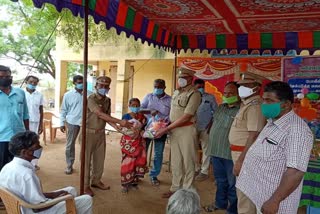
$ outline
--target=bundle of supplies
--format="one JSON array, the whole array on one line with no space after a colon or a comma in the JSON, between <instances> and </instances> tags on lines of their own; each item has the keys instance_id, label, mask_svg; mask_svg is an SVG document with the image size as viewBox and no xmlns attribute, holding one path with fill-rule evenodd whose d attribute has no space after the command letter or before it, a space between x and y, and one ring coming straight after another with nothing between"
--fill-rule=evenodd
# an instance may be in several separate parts
<instances>
[{"instance_id":1,"label":"bundle of supplies","mask_svg":"<svg viewBox=\"0 0 320 214\"><path fill-rule=\"evenodd\" d=\"M143 135L144 138L154 139L154 137L157 131L163 128L167 127L168 123L163 120L164 119L160 119L157 117L151 117L148 122L146 128L146 129Z\"/></svg>"},{"instance_id":2,"label":"bundle of supplies","mask_svg":"<svg viewBox=\"0 0 320 214\"><path fill-rule=\"evenodd\" d=\"M135 119L131 119L127 122L129 122L133 124L133 127L131 128L127 128L125 127L121 128L121 133L128 136L132 137L136 136L137 132L139 132L141 129L143 125L141 122Z\"/></svg>"}]
</instances>

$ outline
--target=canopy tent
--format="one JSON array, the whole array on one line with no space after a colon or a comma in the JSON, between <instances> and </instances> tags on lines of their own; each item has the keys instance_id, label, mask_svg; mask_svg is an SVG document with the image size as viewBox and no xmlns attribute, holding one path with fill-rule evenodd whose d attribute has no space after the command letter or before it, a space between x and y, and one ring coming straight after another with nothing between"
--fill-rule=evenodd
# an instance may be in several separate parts
<instances>
[{"instance_id":1,"label":"canopy tent","mask_svg":"<svg viewBox=\"0 0 320 214\"><path fill-rule=\"evenodd\" d=\"M272 52L279 50L286 52L290 50L296 50L299 54L300 50L308 49L311 53L320 47L320 0L297 0L293 1L279 0L261 0L257 1L251 0L161 0L89 0L89 14L93 16L96 23L101 21L106 23L107 29L114 27L118 34L125 32L128 37L133 35L136 40L140 39L144 42L173 51L190 49L211 50L233 49L238 51L245 50L257 50L261 51L268 50ZM74 15L84 16L84 0L33 0L36 7L41 7L45 3L51 3L60 11L64 8L70 9Z\"/></svg>"},{"instance_id":2,"label":"canopy tent","mask_svg":"<svg viewBox=\"0 0 320 214\"><path fill-rule=\"evenodd\" d=\"M190 49L209 50L219 51L223 50L240 52L244 50L249 52L256 51L262 52L267 50L273 53L278 51L287 52L293 50L300 51L306 49L312 53L320 47L320 0L297 0L293 1L281 0L165 0L33 0L35 6L41 8L45 2L55 5L58 11L68 8L75 16L79 15L84 17L85 28L84 55L84 80L87 76L88 50L88 14L92 16L96 23L104 22L107 29L114 27L118 34L125 32L127 37L131 36L144 42L175 52L175 65L177 65L177 51ZM84 168L86 133L86 111L83 111L82 134L80 190L82 195L84 191ZM84 96L83 109L87 109L87 81L84 82Z\"/></svg>"}]
</instances>

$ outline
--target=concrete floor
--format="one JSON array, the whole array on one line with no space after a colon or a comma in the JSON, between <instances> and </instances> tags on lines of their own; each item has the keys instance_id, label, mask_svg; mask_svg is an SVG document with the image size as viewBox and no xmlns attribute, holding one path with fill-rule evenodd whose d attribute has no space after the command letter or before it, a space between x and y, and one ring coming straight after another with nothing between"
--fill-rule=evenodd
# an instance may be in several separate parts
<instances>
[{"instance_id":1,"label":"concrete floor","mask_svg":"<svg viewBox=\"0 0 320 214\"><path fill-rule=\"evenodd\" d=\"M107 153L105 163L105 169L102 181L112 186L110 191L103 191L94 189L95 194L93 208L94 214L164 214L168 199L161 199L161 194L169 190L171 182L171 175L168 171L168 166L164 165L160 176L158 177L161 182L160 187L154 187L150 184L148 175L141 182L139 190L132 190L127 194L122 194L120 187L120 167L121 155L119 141L120 135L116 133L107 134ZM67 186L74 186L79 190L80 181L79 164L79 157L75 163L75 172L71 175L64 175L65 161L64 153L65 149L65 139L63 134L59 132L54 144L47 143L42 154L39 164L41 168L37 173L41 180L45 192L61 188ZM203 206L212 203L215 192L215 188L212 175L207 181L195 183L201 198L201 203ZM168 161L168 155L170 147L167 143L165 150L165 156L164 161ZM76 157L80 156L80 145L76 144ZM306 213L305 209L301 209L298 214ZM219 214L226 213L223 211L213 212ZM0 214L5 214L3 210Z\"/></svg>"}]
</instances>

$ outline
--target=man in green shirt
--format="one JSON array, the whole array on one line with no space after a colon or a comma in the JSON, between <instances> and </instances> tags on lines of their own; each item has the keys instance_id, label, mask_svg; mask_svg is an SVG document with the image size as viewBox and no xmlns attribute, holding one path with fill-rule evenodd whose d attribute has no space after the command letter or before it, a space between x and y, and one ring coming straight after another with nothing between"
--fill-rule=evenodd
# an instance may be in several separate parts
<instances>
[{"instance_id":1,"label":"man in green shirt","mask_svg":"<svg viewBox=\"0 0 320 214\"><path fill-rule=\"evenodd\" d=\"M211 156L211 160L213 165L214 171L214 176L216 181L217 187L216 195L214 203L208 206L204 207L207 212L211 212L215 210L225 210L226 208L228 214L237 214L237 198L235 185L236 179L233 173L233 163L231 155L230 144L228 138L229 132L233 121L240 107L240 103L241 101L238 95L238 84L234 82L230 82L225 85L223 99L224 103L220 105L217 109L214 114L214 122L212 128L210 129L208 150L207 151L207 155Z\"/></svg>"}]
</instances>

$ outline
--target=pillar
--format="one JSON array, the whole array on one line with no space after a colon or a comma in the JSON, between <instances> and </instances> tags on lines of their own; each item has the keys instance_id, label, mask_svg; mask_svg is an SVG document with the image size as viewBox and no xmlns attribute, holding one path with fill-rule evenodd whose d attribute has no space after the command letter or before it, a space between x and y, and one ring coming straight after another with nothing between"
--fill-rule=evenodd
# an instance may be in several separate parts
<instances>
[{"instance_id":1,"label":"pillar","mask_svg":"<svg viewBox=\"0 0 320 214\"><path fill-rule=\"evenodd\" d=\"M60 107L62 103L63 96L67 89L67 79L68 81L67 72L67 67L68 63L66 61L62 61L58 60L56 63L56 68L55 87L55 112L60 112Z\"/></svg>"},{"instance_id":2,"label":"pillar","mask_svg":"<svg viewBox=\"0 0 320 214\"><path fill-rule=\"evenodd\" d=\"M126 59L122 59L118 61L117 72L116 96L115 115L117 118L121 118L121 117L124 113L128 112L129 89L129 82L128 80L130 72L130 61L124 60Z\"/></svg>"}]
</instances>

